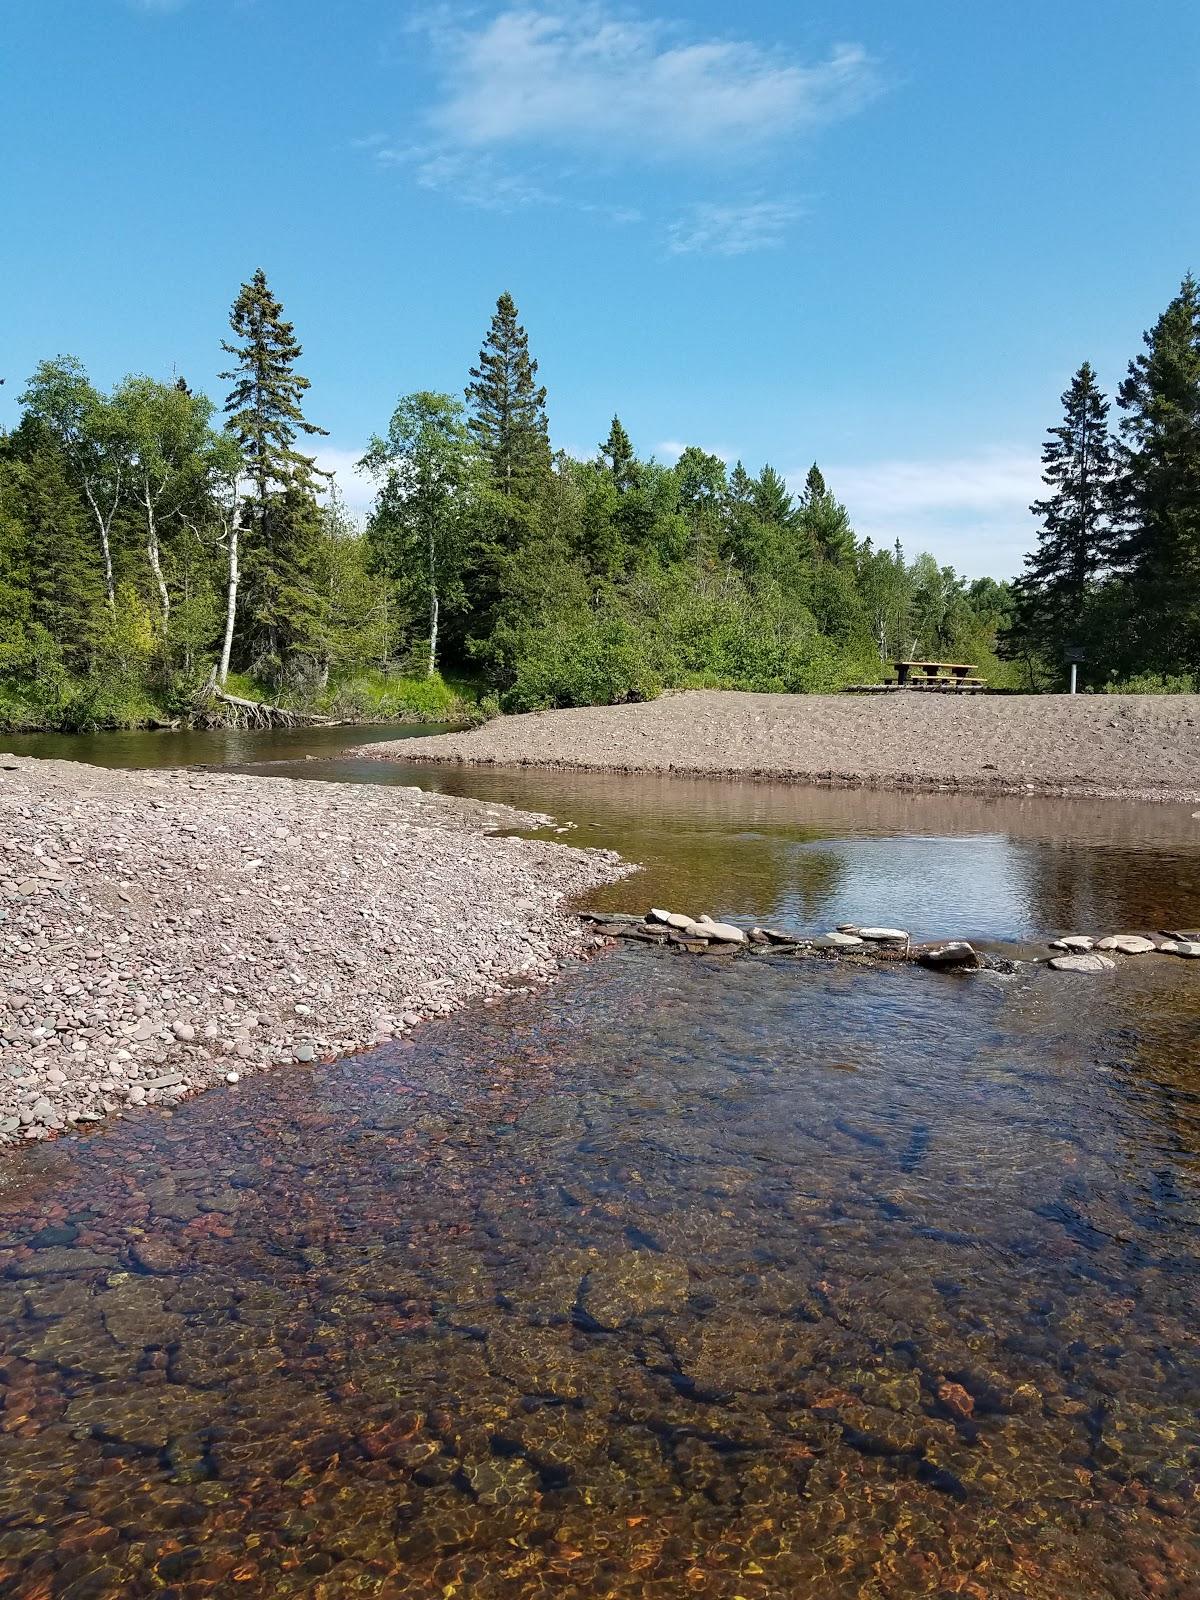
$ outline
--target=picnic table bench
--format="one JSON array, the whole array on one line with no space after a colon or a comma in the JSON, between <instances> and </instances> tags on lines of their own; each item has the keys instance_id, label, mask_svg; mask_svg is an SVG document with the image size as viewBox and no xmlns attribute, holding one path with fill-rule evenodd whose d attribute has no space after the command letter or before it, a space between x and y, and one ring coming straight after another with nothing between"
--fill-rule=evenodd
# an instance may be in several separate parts
<instances>
[{"instance_id":1,"label":"picnic table bench","mask_svg":"<svg viewBox=\"0 0 1200 1600\"><path fill-rule=\"evenodd\" d=\"M901 660L892 663L896 673L895 680L877 684L849 686L845 693L884 693L913 690L929 692L976 693L986 690L986 681L975 675L978 669L975 664L948 662Z\"/></svg>"},{"instance_id":2,"label":"picnic table bench","mask_svg":"<svg viewBox=\"0 0 1200 1600\"><path fill-rule=\"evenodd\" d=\"M925 688L930 687L956 689L962 687L981 687L984 681L974 676L978 669L975 664L905 660L893 662L897 684L901 687Z\"/></svg>"}]
</instances>

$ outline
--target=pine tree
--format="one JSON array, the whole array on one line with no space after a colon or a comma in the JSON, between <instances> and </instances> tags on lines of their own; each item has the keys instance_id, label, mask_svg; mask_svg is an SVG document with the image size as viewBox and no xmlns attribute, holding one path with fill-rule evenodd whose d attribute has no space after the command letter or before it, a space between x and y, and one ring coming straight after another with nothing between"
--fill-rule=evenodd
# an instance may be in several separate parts
<instances>
[{"instance_id":1,"label":"pine tree","mask_svg":"<svg viewBox=\"0 0 1200 1600\"><path fill-rule=\"evenodd\" d=\"M234 384L225 405L229 430L239 446L253 490L253 506L245 527L244 563L247 604L246 655L251 664L277 678L293 658L317 643L314 607L300 601L316 556L320 528L315 493L327 475L316 467L315 458L295 448L297 435L316 436L327 432L305 419L300 403L311 384L294 369L303 351L260 267L240 291L231 311L230 324L238 342L223 342L223 349L237 359L233 369L220 375ZM230 581L229 607L236 610L238 583ZM294 614L282 609L293 601L300 607Z\"/></svg>"},{"instance_id":2,"label":"pine tree","mask_svg":"<svg viewBox=\"0 0 1200 1600\"><path fill-rule=\"evenodd\" d=\"M600 447L600 454L619 494L624 494L636 486L638 477L637 462L631 441L619 418L614 415L608 438Z\"/></svg>"},{"instance_id":3,"label":"pine tree","mask_svg":"<svg viewBox=\"0 0 1200 1600\"><path fill-rule=\"evenodd\" d=\"M87 508L74 484L69 458L50 428L34 416L27 416L10 440L11 457L15 466L12 503L24 531L22 576L28 599L30 623L41 625L57 647L63 660L72 670L83 671L91 664L108 621L104 567L89 534Z\"/></svg>"},{"instance_id":4,"label":"pine tree","mask_svg":"<svg viewBox=\"0 0 1200 1600\"><path fill-rule=\"evenodd\" d=\"M856 544L846 509L831 493L817 464L813 463L807 475L798 513L798 523L807 533L815 553L826 560L838 564L848 563L854 557Z\"/></svg>"},{"instance_id":5,"label":"pine tree","mask_svg":"<svg viewBox=\"0 0 1200 1600\"><path fill-rule=\"evenodd\" d=\"M494 488L508 500L527 508L535 501L551 470L545 387L537 384L538 362L530 358L526 331L518 322L517 307L507 291L501 295L479 358L479 365L470 369L471 382L465 391L470 411L469 427L490 467Z\"/></svg>"},{"instance_id":6,"label":"pine tree","mask_svg":"<svg viewBox=\"0 0 1200 1600\"><path fill-rule=\"evenodd\" d=\"M1125 448L1121 487L1121 514L1125 532L1118 558L1128 574L1130 603L1134 622L1134 654L1139 663L1175 673L1200 670L1200 284L1189 274L1153 329L1144 335L1145 351L1132 361L1118 394Z\"/></svg>"},{"instance_id":7,"label":"pine tree","mask_svg":"<svg viewBox=\"0 0 1200 1600\"><path fill-rule=\"evenodd\" d=\"M1083 363L1062 396L1063 422L1048 433L1042 452L1043 480L1050 493L1029 508L1041 523L1036 550L1026 557L1025 572L1017 584L1018 605L1012 636L1050 657L1058 657L1066 641L1083 638L1089 593L1111 554L1115 460L1107 423L1109 407L1089 363Z\"/></svg>"},{"instance_id":8,"label":"pine tree","mask_svg":"<svg viewBox=\"0 0 1200 1600\"><path fill-rule=\"evenodd\" d=\"M784 479L769 463L763 467L757 479L753 480L752 497L755 514L760 522L782 529L790 529L797 524L797 512L793 497Z\"/></svg>"}]
</instances>

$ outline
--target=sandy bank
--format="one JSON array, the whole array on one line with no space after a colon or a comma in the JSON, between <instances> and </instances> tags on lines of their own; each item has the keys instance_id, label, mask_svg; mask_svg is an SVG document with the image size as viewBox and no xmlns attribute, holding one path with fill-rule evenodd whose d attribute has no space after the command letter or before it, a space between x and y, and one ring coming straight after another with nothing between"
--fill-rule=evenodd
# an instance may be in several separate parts
<instances>
[{"instance_id":1,"label":"sandy bank","mask_svg":"<svg viewBox=\"0 0 1200 1600\"><path fill-rule=\"evenodd\" d=\"M807 783L1176 800L1200 800L1200 696L987 696L956 698L915 694L871 697L771 695L691 690L646 704L578 709L501 718L471 732L374 744L358 753L378 759L608 771L756 777Z\"/></svg>"},{"instance_id":2,"label":"sandy bank","mask_svg":"<svg viewBox=\"0 0 1200 1600\"><path fill-rule=\"evenodd\" d=\"M443 799L412 790L217 774L119 771L0 755L0 1140L33 1137L133 1105L164 1102L266 1064L324 1058L403 1033L420 1020L497 991L515 976L539 982L582 941L576 922L559 908L564 897L621 875L616 856L536 841L496 838L488 830L535 825L539 818L501 806Z\"/></svg>"}]
</instances>

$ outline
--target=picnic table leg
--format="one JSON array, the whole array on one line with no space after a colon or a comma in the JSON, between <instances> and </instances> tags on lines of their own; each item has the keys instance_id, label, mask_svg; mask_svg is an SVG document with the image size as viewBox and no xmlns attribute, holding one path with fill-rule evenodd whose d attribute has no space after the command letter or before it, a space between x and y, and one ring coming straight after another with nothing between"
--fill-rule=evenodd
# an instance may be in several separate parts
<instances>
[{"instance_id":1,"label":"picnic table leg","mask_svg":"<svg viewBox=\"0 0 1200 1600\"><path fill-rule=\"evenodd\" d=\"M898 685L903 686L907 683L909 670L907 663L897 663L897 679Z\"/></svg>"}]
</instances>

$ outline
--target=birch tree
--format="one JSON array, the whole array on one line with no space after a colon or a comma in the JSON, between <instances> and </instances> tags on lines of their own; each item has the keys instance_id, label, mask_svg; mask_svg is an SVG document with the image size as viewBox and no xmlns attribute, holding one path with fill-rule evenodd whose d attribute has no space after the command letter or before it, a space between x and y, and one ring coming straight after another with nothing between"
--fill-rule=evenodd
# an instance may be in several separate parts
<instances>
[{"instance_id":1,"label":"birch tree","mask_svg":"<svg viewBox=\"0 0 1200 1600\"><path fill-rule=\"evenodd\" d=\"M402 398L394 411L386 437L374 437L361 465L375 477L379 487L368 526L368 539L376 569L389 578L408 602L423 609L427 620L428 646L424 665L428 676L435 674L445 611L462 609L464 601L464 576L471 524L486 477L486 466L468 428L463 405L449 395L421 391Z\"/></svg>"},{"instance_id":2,"label":"birch tree","mask_svg":"<svg viewBox=\"0 0 1200 1600\"><path fill-rule=\"evenodd\" d=\"M39 364L20 399L29 414L43 421L58 440L70 464L93 521L99 541L108 610L115 618L116 604L113 545L113 524L128 495L127 441L112 403L89 382L83 363L74 357L62 355Z\"/></svg>"}]
</instances>

